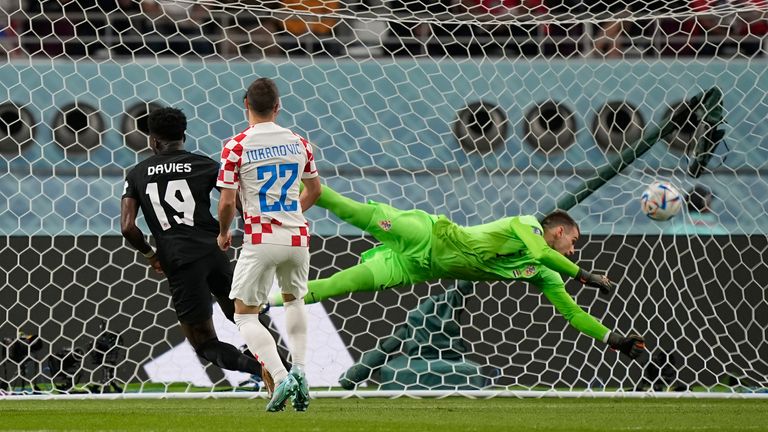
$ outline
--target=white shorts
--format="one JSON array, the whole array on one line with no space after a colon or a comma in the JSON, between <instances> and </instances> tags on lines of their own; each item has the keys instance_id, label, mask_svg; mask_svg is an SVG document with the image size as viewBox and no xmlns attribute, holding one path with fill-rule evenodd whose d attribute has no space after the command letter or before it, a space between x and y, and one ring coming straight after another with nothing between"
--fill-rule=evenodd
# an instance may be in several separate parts
<instances>
[{"instance_id":1,"label":"white shorts","mask_svg":"<svg viewBox=\"0 0 768 432\"><path fill-rule=\"evenodd\" d=\"M282 293L291 294L298 299L306 296L309 265L309 248L269 244L260 244L256 245L243 245L234 270L231 292L229 296L232 299L239 299L248 306L257 306L268 303L269 295L275 277Z\"/></svg>"}]
</instances>

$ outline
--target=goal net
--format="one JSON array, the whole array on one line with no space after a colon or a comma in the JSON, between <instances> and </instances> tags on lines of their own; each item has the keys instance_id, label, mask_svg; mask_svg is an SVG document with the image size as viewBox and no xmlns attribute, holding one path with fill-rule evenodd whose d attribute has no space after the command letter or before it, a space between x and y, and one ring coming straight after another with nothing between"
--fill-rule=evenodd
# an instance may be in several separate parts
<instances>
[{"instance_id":1,"label":"goal net","mask_svg":"<svg viewBox=\"0 0 768 432\"><path fill-rule=\"evenodd\" d=\"M244 89L255 77L274 77L281 92L280 123L312 141L323 182L346 196L444 215L461 225L475 225L518 214L541 216L558 207L568 210L582 228L575 262L619 282L615 294L606 297L569 279L566 287L578 304L614 331L645 335L649 356L633 362L568 326L536 287L520 282L439 281L377 292L344 295L311 305L307 377L316 395L546 392L560 394L688 391L708 395L757 394L767 388L768 257L768 122L767 7L765 1L635 2L617 10L617 2L481 1L187 1L181 0L72 2L0 2L0 43L8 60L0 65L0 231L0 391L6 394L221 394L254 388L249 376L215 367L198 358L179 330L167 285L120 235L120 199L126 170L148 156L146 113L159 106L181 107L189 119L186 148L217 159L223 142L246 126L242 104ZM307 212L312 228L311 278L322 278L355 264L374 240L319 208ZM663 223L642 214L639 196L653 180L671 182L687 202L680 214ZM242 346L237 330L216 309L214 319L220 339ZM285 349L282 308L274 307L266 320Z\"/></svg>"}]
</instances>

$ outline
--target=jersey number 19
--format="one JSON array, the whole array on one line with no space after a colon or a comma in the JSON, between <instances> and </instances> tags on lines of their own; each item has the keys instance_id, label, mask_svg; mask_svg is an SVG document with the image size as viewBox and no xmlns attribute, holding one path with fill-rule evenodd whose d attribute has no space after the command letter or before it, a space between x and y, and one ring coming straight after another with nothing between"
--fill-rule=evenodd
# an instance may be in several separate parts
<instances>
[{"instance_id":1,"label":"jersey number 19","mask_svg":"<svg viewBox=\"0 0 768 432\"><path fill-rule=\"evenodd\" d=\"M172 180L167 183L164 197L164 201L174 210L181 215L173 214L173 220L178 224L182 224L194 226L194 218L195 202L189 186L186 180ZM149 197L156 216L163 230L171 229L171 224L160 199L157 183L147 183L146 192Z\"/></svg>"}]
</instances>

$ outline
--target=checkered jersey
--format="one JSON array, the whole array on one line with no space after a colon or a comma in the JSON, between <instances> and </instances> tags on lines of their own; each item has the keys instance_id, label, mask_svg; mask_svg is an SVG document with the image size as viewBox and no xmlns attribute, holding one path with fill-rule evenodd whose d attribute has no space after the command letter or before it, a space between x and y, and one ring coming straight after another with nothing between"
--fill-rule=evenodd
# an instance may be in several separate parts
<instances>
[{"instance_id":1,"label":"checkered jersey","mask_svg":"<svg viewBox=\"0 0 768 432\"><path fill-rule=\"evenodd\" d=\"M217 186L224 188L238 189L244 212L244 244L259 244L264 243L308 247L309 235L308 224L302 213L299 198L299 181L318 176L310 142L287 129L270 122L255 124L228 141L222 150Z\"/></svg>"}]
</instances>

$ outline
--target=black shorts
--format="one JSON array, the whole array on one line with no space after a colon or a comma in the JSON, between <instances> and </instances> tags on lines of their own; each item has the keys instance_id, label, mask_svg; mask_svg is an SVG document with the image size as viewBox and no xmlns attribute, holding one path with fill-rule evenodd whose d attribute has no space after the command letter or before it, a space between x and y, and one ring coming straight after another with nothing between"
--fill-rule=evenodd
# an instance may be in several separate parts
<instances>
[{"instance_id":1,"label":"black shorts","mask_svg":"<svg viewBox=\"0 0 768 432\"><path fill-rule=\"evenodd\" d=\"M228 256L223 251L215 251L195 261L179 266L171 272L166 274L168 280L174 306L179 322L190 324L197 324L211 318L213 310L211 294L220 297L228 297L231 287L233 270Z\"/></svg>"}]
</instances>

